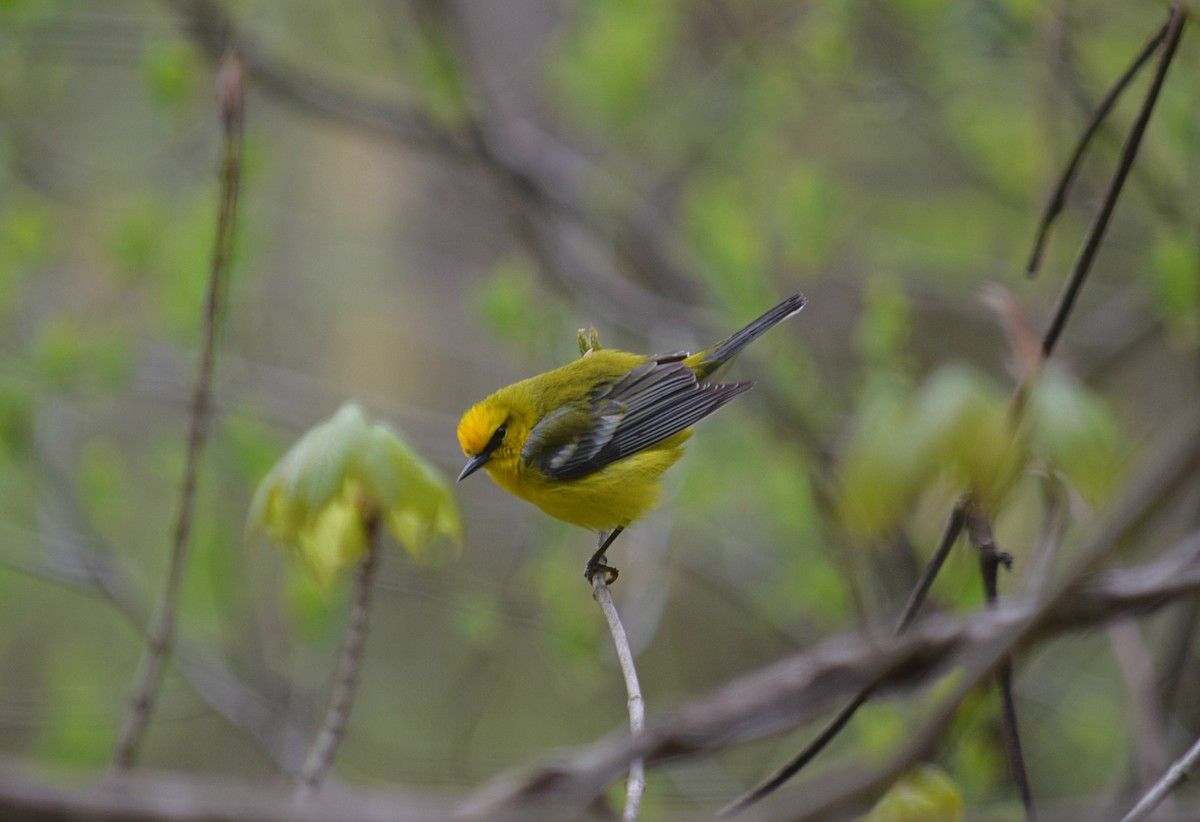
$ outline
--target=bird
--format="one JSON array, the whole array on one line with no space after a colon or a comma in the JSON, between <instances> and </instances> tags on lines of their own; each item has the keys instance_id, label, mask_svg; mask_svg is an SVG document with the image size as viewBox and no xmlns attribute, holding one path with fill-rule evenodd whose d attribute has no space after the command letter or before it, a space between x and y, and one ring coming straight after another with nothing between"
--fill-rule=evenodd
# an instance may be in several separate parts
<instances>
[{"instance_id":1,"label":"bird","mask_svg":"<svg viewBox=\"0 0 1200 822\"><path fill-rule=\"evenodd\" d=\"M694 354L684 351L647 355L596 347L569 364L503 387L465 411L456 434L467 460L458 477L458 483L483 467L499 487L537 506L550 516L600 533L599 546L585 565L585 577L590 583L595 573L602 570L608 583L615 581L618 571L607 563L604 553L622 531L660 504L663 474L681 457L692 426L750 389L754 382L712 382L713 375L760 335L803 309L807 299L797 292L722 341Z\"/></svg>"}]
</instances>

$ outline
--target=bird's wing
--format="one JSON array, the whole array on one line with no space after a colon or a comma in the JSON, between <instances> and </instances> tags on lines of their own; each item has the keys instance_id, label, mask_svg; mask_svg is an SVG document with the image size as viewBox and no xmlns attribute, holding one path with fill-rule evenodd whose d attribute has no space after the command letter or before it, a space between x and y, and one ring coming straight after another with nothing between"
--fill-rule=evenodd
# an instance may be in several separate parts
<instances>
[{"instance_id":1,"label":"bird's wing","mask_svg":"<svg viewBox=\"0 0 1200 822\"><path fill-rule=\"evenodd\" d=\"M551 478L565 480L585 476L615 461L658 443L686 429L751 387L753 383L717 384L700 383L691 369L671 354L637 366L618 379L600 387L581 403L565 405L545 416L532 430L522 452L524 461Z\"/></svg>"}]
</instances>

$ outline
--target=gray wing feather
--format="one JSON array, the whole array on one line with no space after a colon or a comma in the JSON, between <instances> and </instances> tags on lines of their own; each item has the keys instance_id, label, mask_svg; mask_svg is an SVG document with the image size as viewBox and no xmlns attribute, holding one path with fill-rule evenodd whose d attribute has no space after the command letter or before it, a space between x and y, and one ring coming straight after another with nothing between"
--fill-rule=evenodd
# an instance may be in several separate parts
<instances>
[{"instance_id":1,"label":"gray wing feather","mask_svg":"<svg viewBox=\"0 0 1200 822\"><path fill-rule=\"evenodd\" d=\"M617 460L647 448L684 430L718 409L751 387L753 383L715 384L700 383L691 369L672 354L636 367L619 379L596 390L588 400L587 417L595 423L580 433L572 424L579 419L580 408L563 408L550 413L534 427L522 452L524 460L552 478L565 480L585 476Z\"/></svg>"}]
</instances>

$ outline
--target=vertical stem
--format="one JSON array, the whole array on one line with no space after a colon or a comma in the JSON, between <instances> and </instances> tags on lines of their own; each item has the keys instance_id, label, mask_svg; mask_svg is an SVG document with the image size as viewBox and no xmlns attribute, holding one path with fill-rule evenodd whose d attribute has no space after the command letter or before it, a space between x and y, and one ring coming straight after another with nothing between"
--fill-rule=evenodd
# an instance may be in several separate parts
<instances>
[{"instance_id":1,"label":"vertical stem","mask_svg":"<svg viewBox=\"0 0 1200 822\"><path fill-rule=\"evenodd\" d=\"M357 568L354 599L341 645L335 682L321 726L305 761L300 776L300 789L302 794L310 793L319 786L330 766L344 735L346 723L352 704L360 673L367 630L373 582L379 559L380 515L372 511L365 522L366 540L366 551Z\"/></svg>"},{"instance_id":2,"label":"vertical stem","mask_svg":"<svg viewBox=\"0 0 1200 822\"><path fill-rule=\"evenodd\" d=\"M134 678L110 768L114 771L128 769L135 762L155 705L166 660L170 654L176 621L177 606L188 554L193 526L198 464L207 436L207 427L211 410L211 392L219 311L229 270L241 173L243 90L241 60L231 51L223 60L217 73L217 94L225 137L221 173L221 189L217 230L205 299L203 332L199 370L191 401L182 486L166 579L147 630L147 643Z\"/></svg>"},{"instance_id":3,"label":"vertical stem","mask_svg":"<svg viewBox=\"0 0 1200 822\"><path fill-rule=\"evenodd\" d=\"M1002 718L1006 751L1011 773L1023 803L1026 819L1032 822L1037 818L1022 749L1012 687L1012 671L1011 656L1006 654L996 667L996 678L1001 696ZM967 518L968 533L979 554L980 565L986 602L989 609L995 608L998 602L998 571L1000 566L1011 567L1012 556L998 549L989 523L976 504L968 503Z\"/></svg>"},{"instance_id":4,"label":"vertical stem","mask_svg":"<svg viewBox=\"0 0 1200 822\"><path fill-rule=\"evenodd\" d=\"M603 611L613 639L628 696L627 703L631 734L635 737L643 732L645 721L644 705L632 652L624 628L608 587L604 573L597 573L592 576L593 595ZM625 805L621 822L636 822L640 812L640 805L645 789L644 761L640 757L631 762L627 783ZM605 535L601 533L600 544L604 541Z\"/></svg>"}]
</instances>

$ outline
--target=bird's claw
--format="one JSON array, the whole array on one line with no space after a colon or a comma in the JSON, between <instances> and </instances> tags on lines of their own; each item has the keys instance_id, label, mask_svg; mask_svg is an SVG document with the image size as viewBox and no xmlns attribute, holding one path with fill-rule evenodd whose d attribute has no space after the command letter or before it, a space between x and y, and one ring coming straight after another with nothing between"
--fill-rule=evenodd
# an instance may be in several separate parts
<instances>
[{"instance_id":1,"label":"bird's claw","mask_svg":"<svg viewBox=\"0 0 1200 822\"><path fill-rule=\"evenodd\" d=\"M584 576L588 583L591 584L596 573L601 571L605 574L604 579L606 585L610 585L614 583L619 575L619 570L616 568L607 564L606 557L600 556L589 559L585 564Z\"/></svg>"}]
</instances>

